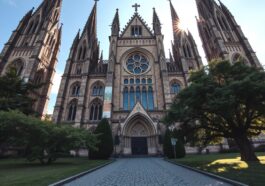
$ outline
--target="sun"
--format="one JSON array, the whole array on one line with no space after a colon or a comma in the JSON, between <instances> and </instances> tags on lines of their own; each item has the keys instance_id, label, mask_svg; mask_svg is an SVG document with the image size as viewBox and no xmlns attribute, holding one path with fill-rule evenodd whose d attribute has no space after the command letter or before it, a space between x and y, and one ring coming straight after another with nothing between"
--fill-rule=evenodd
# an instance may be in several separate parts
<instances>
[{"instance_id":1,"label":"sun","mask_svg":"<svg viewBox=\"0 0 265 186\"><path fill-rule=\"evenodd\" d=\"M187 28L185 24L183 24L185 23L179 20L175 20L177 21L174 21L174 31L178 33L181 32L185 32L183 31L187 30Z\"/></svg>"}]
</instances>

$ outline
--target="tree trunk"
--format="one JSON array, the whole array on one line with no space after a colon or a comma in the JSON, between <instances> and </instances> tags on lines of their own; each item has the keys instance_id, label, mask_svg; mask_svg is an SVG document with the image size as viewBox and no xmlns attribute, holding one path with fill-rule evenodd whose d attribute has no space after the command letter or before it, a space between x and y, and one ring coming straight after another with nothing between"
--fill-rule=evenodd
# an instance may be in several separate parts
<instances>
[{"instance_id":1,"label":"tree trunk","mask_svg":"<svg viewBox=\"0 0 265 186\"><path fill-rule=\"evenodd\" d=\"M240 151L241 157L241 161L249 162L254 161L259 161L259 160L256 155L253 147L252 144L246 135L244 135L240 134L242 135L238 136L234 139L237 144Z\"/></svg>"}]
</instances>

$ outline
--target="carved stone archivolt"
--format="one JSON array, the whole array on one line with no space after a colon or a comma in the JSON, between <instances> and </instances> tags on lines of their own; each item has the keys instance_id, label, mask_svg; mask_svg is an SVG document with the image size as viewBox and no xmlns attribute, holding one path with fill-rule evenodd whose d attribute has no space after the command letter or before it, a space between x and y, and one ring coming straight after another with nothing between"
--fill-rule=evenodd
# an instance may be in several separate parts
<instances>
[{"instance_id":1,"label":"carved stone archivolt","mask_svg":"<svg viewBox=\"0 0 265 186\"><path fill-rule=\"evenodd\" d=\"M146 137L155 135L156 131L152 123L150 123L148 119L143 116L139 115L134 117L130 120L128 122L124 127L125 127L123 131L124 131L124 135L128 137Z\"/></svg>"}]
</instances>

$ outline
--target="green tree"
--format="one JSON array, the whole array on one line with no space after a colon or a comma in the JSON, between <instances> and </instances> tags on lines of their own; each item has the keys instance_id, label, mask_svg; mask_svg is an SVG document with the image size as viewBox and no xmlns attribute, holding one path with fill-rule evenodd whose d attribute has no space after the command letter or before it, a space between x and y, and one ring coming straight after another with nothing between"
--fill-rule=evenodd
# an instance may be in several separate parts
<instances>
[{"instance_id":1,"label":"green tree","mask_svg":"<svg viewBox=\"0 0 265 186\"><path fill-rule=\"evenodd\" d=\"M96 136L85 130L79 129L74 128L69 126L59 126L46 121L41 121L40 119L25 115L17 111L0 111L0 144L6 144L7 146L18 147L24 150L23 156L31 161L39 160L43 164L50 164L63 154L67 153L68 155L70 150L82 148L87 148L94 149L97 142Z\"/></svg>"},{"instance_id":2,"label":"green tree","mask_svg":"<svg viewBox=\"0 0 265 186\"><path fill-rule=\"evenodd\" d=\"M199 71L192 74L190 78L190 86L182 91L176 98L166 118L167 121L181 123L181 127L189 133L200 134L196 136L202 141L210 141L222 138L232 139L236 142L241 154L241 160L246 161L258 161L249 138L260 134L265 128L264 124L265 108L265 72L251 67L247 66L240 62L232 65L227 61L220 61L218 62L213 62L207 67Z\"/></svg>"},{"instance_id":3,"label":"green tree","mask_svg":"<svg viewBox=\"0 0 265 186\"><path fill-rule=\"evenodd\" d=\"M173 132L173 137L177 139L177 140L175 148L176 154L176 158L181 158L185 157L186 153L185 146L184 147L185 141L184 133L180 128L179 130L175 129Z\"/></svg>"},{"instance_id":4,"label":"green tree","mask_svg":"<svg viewBox=\"0 0 265 186\"><path fill-rule=\"evenodd\" d=\"M43 86L43 84L37 85L35 85L31 83L27 83L23 80L17 75L16 70L11 68L5 75L0 77L0 110L8 111L9 110L19 110L24 113L28 115L29 114L35 114L32 108L33 103L34 104L35 100L28 96L31 92L32 93L42 86Z\"/></svg>"},{"instance_id":5,"label":"green tree","mask_svg":"<svg viewBox=\"0 0 265 186\"><path fill-rule=\"evenodd\" d=\"M170 159L174 158L174 153L173 148L171 143L172 133L169 129L167 129L164 136L163 143L163 151L165 156Z\"/></svg>"},{"instance_id":6,"label":"green tree","mask_svg":"<svg viewBox=\"0 0 265 186\"><path fill-rule=\"evenodd\" d=\"M99 143L96 146L97 150L90 149L90 158L93 159L108 159L112 155L113 149L113 141L112 132L109 123L107 119L103 119L98 125L94 133L96 135L97 135Z\"/></svg>"}]
</instances>

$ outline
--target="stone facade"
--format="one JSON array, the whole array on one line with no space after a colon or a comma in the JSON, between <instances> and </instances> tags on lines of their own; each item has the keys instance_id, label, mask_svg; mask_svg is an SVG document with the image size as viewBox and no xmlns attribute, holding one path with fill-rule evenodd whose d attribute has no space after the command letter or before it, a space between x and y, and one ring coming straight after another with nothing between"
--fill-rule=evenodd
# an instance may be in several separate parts
<instances>
[{"instance_id":1,"label":"stone facade","mask_svg":"<svg viewBox=\"0 0 265 186\"><path fill-rule=\"evenodd\" d=\"M103 115L109 118L113 130L113 134L120 142L116 149L116 153L128 155L133 154L145 154L154 155L162 152L161 137L164 131L164 127L160 122L176 95L179 91L187 86L187 80L191 70L199 70L202 66L202 62L200 57L194 40L191 34L181 30L174 32L174 41L172 47L173 55L170 53L171 58L166 60L163 42L163 36L161 32L161 24L155 9L153 13L153 29L151 30L136 10L122 32L120 31L119 14L118 9L115 15L111 29L112 33L110 37L109 59L104 61L102 55L99 58L99 48L96 33L97 2L94 6L83 31L78 33L73 43L62 80L53 116L53 120L57 123L69 123L76 127L80 127L93 130L101 119ZM179 19L174 8L170 2L170 9L172 13L172 24L176 28ZM110 90L110 99L108 103L106 96L107 90ZM134 142L143 144L142 149L138 149Z\"/></svg>"},{"instance_id":2,"label":"stone facade","mask_svg":"<svg viewBox=\"0 0 265 186\"><path fill-rule=\"evenodd\" d=\"M237 62L239 59L243 59L246 64L259 68L263 68L257 57L248 40L241 29L241 28L237 23L233 15L223 3L220 0L218 5L214 0L196 0L197 5L199 14L199 18L197 20L199 32L208 61L211 61L217 58L225 59L230 61L233 63Z\"/></svg>"},{"instance_id":3,"label":"stone facade","mask_svg":"<svg viewBox=\"0 0 265 186\"><path fill-rule=\"evenodd\" d=\"M202 68L202 61L191 33L179 29L178 25L180 20L170 0L170 9L172 17L172 26L174 37L172 44L172 53L166 60L160 21L155 9L153 13L153 29L149 28L137 11L138 5L133 5L136 9L124 30L120 32L119 11L115 14L111 28L109 55L108 60L103 60L103 56L100 52L96 29L97 1L94 6L83 31L78 33L73 42L62 79L53 116L54 123L68 123L85 129L94 130L100 120L104 117L109 118L116 144L115 153L126 155L137 154L145 154L154 155L162 153L161 137L165 129L161 121L165 113L180 90L188 86L189 72L198 70ZM257 67L261 66L255 54L232 16L223 4L218 5L212 0L197 0L200 16L198 24L205 50L209 61L216 58L230 59L234 62L241 57L249 64ZM224 31L217 23L218 15L226 20L221 19L227 26ZM208 36L206 32L208 28L212 34ZM237 52L237 58L233 57Z\"/></svg>"},{"instance_id":4,"label":"stone facade","mask_svg":"<svg viewBox=\"0 0 265 186\"><path fill-rule=\"evenodd\" d=\"M46 114L47 107L52 84L53 77L55 73L55 67L57 63L57 57L59 50L61 39L61 29L59 22L62 0L53 0L55 1L44 0L40 6L38 7L36 11L31 10L23 17L15 31L14 30L9 40L5 45L0 55L0 75L4 75L9 68L12 67L16 68L17 74L27 82L32 82L36 84L45 83L42 87L33 94L31 96L37 100L33 106L34 110L42 116Z\"/></svg>"}]
</instances>

